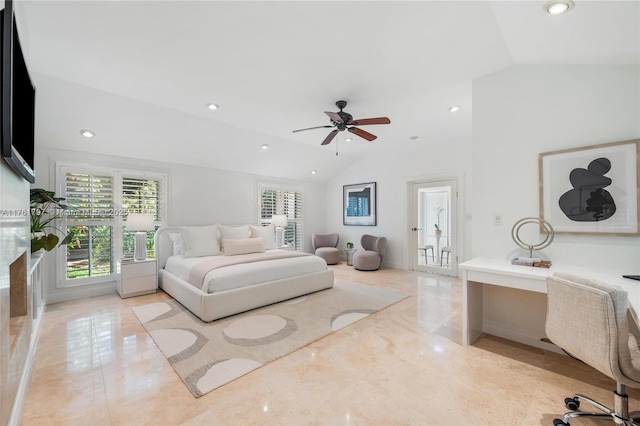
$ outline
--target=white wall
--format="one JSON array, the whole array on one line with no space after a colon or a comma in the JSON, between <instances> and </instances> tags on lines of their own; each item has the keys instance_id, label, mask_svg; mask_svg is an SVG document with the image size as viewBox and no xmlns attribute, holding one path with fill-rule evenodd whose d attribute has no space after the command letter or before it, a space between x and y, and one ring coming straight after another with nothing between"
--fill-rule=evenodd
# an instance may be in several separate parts
<instances>
[{"instance_id":1,"label":"white wall","mask_svg":"<svg viewBox=\"0 0 640 426\"><path fill-rule=\"evenodd\" d=\"M472 256L510 258L517 248L511 238L511 229L514 223L524 217L539 216L539 198L538 154L563 149L640 138L640 71L638 66L550 66L519 66L475 80L473 84L473 129L472 160L473 164L472 223ZM558 235L552 245L543 251L553 262L619 268L637 272L640 261L640 237L618 236ZM493 226L493 220L495 213L503 215L503 226Z\"/></svg>"},{"instance_id":2,"label":"white wall","mask_svg":"<svg viewBox=\"0 0 640 426\"><path fill-rule=\"evenodd\" d=\"M423 138L407 143L406 141L389 141L392 148L355 163L327 184L326 228L328 232L338 232L340 236L339 248L345 249L347 242L353 242L356 248L360 247L360 237L364 234L371 234L386 237L388 241L387 256L384 262L385 267L409 268L411 259L409 250L411 226L408 215L408 202L410 195L407 190L407 182L460 175L462 181L467 181L471 167L471 140L470 136L457 141L442 141ZM377 182L377 226L343 226L343 215L342 186L365 182ZM469 245L468 234L464 232L466 226L464 222L464 209L466 194L465 187L461 181L459 225L459 253L463 253Z\"/></svg>"},{"instance_id":3,"label":"white wall","mask_svg":"<svg viewBox=\"0 0 640 426\"><path fill-rule=\"evenodd\" d=\"M304 251L311 252L310 234L315 232L324 233L324 207L320 204L325 198L325 188L323 184L308 182L300 182L216 169L139 160L107 155L95 154L37 146L35 167L37 175L35 186L55 190L55 161L98 165L109 167L160 172L168 174L168 206L167 225L193 225L219 223L230 224L257 223L258 215L257 185L263 182L283 185L300 189L303 193L304 240ZM47 269L47 303L51 303L116 291L114 282L84 286L77 288L55 289L55 257L52 252L45 256L45 265Z\"/></svg>"}]
</instances>

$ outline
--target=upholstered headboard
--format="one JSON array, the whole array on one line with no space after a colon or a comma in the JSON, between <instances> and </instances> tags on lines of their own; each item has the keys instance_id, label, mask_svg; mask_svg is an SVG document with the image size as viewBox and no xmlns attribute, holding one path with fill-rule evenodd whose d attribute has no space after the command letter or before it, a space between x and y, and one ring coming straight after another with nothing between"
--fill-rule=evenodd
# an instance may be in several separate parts
<instances>
[{"instance_id":1,"label":"upholstered headboard","mask_svg":"<svg viewBox=\"0 0 640 426\"><path fill-rule=\"evenodd\" d=\"M173 255L173 242L170 237L171 233L181 233L181 227L177 226L166 226L158 229L155 234L154 241L154 248L155 256L157 260L159 269L164 268L167 259Z\"/></svg>"}]
</instances>

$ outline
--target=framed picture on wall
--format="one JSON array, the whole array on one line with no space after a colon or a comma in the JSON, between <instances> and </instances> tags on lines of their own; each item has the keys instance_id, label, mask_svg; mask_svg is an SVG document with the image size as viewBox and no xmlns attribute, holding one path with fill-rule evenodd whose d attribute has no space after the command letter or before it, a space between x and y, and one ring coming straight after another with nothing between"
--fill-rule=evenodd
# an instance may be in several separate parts
<instances>
[{"instance_id":1,"label":"framed picture on wall","mask_svg":"<svg viewBox=\"0 0 640 426\"><path fill-rule=\"evenodd\" d=\"M540 216L552 225L556 233L585 234L640 235L639 219L640 213L638 204L640 181L638 170L640 159L640 139L639 139L543 153L539 154L539 180Z\"/></svg>"},{"instance_id":2,"label":"framed picture on wall","mask_svg":"<svg viewBox=\"0 0 640 426\"><path fill-rule=\"evenodd\" d=\"M370 226L377 226L376 208L377 200L375 181L368 183L356 184L343 186L343 225Z\"/></svg>"}]
</instances>

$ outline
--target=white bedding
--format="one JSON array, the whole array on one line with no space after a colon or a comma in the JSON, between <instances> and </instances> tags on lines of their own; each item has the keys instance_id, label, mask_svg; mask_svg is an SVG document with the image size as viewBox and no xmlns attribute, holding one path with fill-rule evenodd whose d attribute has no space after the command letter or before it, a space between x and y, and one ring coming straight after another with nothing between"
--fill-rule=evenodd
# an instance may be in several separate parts
<instances>
[{"instance_id":1,"label":"white bedding","mask_svg":"<svg viewBox=\"0 0 640 426\"><path fill-rule=\"evenodd\" d=\"M305 274L327 270L326 262L318 256L309 255L278 259L274 259L262 262L253 262L227 266L212 270L205 275L201 290L208 293L214 293L249 286L260 283L279 280ZM192 269L199 264L222 256L208 256L189 258L184 258L179 255L168 257L164 269L189 283ZM277 250L267 250L272 252Z\"/></svg>"}]
</instances>

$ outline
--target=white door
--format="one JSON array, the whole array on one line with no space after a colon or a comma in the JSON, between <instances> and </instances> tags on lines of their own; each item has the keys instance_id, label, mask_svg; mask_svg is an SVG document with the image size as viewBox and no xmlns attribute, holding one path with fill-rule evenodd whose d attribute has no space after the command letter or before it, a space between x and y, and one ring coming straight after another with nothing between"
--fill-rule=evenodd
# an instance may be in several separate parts
<instances>
[{"instance_id":1,"label":"white door","mask_svg":"<svg viewBox=\"0 0 640 426\"><path fill-rule=\"evenodd\" d=\"M413 270L456 276L457 272L457 196L457 180L433 180L435 181L412 182L412 205L411 244L410 251L412 260Z\"/></svg>"}]
</instances>

